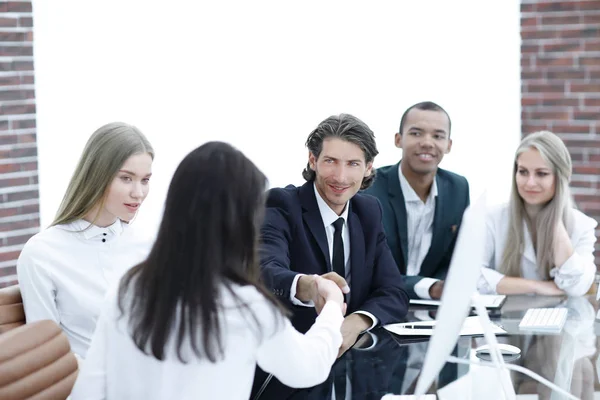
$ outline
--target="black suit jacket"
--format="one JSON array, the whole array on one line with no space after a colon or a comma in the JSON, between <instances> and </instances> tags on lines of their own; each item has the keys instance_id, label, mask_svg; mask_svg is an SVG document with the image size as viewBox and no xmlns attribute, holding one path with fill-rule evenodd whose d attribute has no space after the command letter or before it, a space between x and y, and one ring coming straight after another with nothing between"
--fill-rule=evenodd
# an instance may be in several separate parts
<instances>
[{"instance_id":1,"label":"black suit jacket","mask_svg":"<svg viewBox=\"0 0 600 400\"><path fill-rule=\"evenodd\" d=\"M442 280L446 278L456 239L461 223L464 211L470 204L468 182L464 177L439 168L436 175L438 194L436 199L432 241L429 251L422 263L419 276L406 276L405 282L410 298L419 298L414 291L414 286L424 277L438 278ZM375 183L365 192L378 198L382 205L384 226L389 246L401 273L405 276L407 272L407 255L408 241L406 208L398 173L399 163L394 165L378 168Z\"/></svg>"},{"instance_id":2,"label":"black suit jacket","mask_svg":"<svg viewBox=\"0 0 600 400\"><path fill-rule=\"evenodd\" d=\"M313 182L308 182L300 187L291 185L284 188L271 189L268 194L265 219L261 233L261 267L263 280L276 296L293 311L292 323L300 332L306 332L314 322L317 315L314 308L293 305L289 299L291 287L294 278L298 273L322 275L332 270L325 229L315 196ZM382 223L382 212L376 198L362 194L357 194L349 201L348 224L350 240L351 286L348 314L360 310L373 314L382 325L402 321L408 310L408 298L402 279L386 241Z\"/></svg>"}]
</instances>

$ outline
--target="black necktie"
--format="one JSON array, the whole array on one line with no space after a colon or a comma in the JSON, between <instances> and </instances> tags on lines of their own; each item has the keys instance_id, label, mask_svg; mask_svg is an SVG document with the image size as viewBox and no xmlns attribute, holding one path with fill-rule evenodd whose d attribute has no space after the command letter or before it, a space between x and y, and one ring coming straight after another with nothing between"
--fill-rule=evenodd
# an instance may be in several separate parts
<instances>
[{"instance_id":1,"label":"black necktie","mask_svg":"<svg viewBox=\"0 0 600 400\"><path fill-rule=\"evenodd\" d=\"M344 222L344 219L340 217L333 223L335 230L334 234L333 247L333 263L332 261L333 272L335 272L343 278L345 279L345 273L344 246L342 238L342 230Z\"/></svg>"}]
</instances>

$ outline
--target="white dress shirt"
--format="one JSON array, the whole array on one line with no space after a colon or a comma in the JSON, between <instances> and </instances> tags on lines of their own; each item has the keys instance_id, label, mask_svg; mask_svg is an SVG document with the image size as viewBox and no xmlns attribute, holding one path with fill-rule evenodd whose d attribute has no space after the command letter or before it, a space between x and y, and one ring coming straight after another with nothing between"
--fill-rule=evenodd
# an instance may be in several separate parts
<instances>
[{"instance_id":1,"label":"white dress shirt","mask_svg":"<svg viewBox=\"0 0 600 400\"><path fill-rule=\"evenodd\" d=\"M596 269L594 257L594 246L596 241L595 230L597 222L576 209L572 209L573 227L569 235L574 250L572 256L567 259L563 265L553 268L550 274L557 286L571 296L581 296L588 291L594 280ZM478 289L480 293L495 294L497 285L505 275L499 272L507 237L509 218L509 206L506 204L489 211L486 220L487 230L486 234L485 257L483 263L482 274L478 283ZM523 224L525 245L521 263L522 278L534 280L545 280L538 271L537 260L527 225L524 220Z\"/></svg>"},{"instance_id":2,"label":"white dress shirt","mask_svg":"<svg viewBox=\"0 0 600 400\"><path fill-rule=\"evenodd\" d=\"M335 230L333 223L341 217L344 221L342 232L342 239L344 246L345 278L349 287L351 282L350 246L351 246L348 225L347 226L348 210L348 203L340 216L330 208L318 192L315 185L313 185L317 202L324 226L327 238L331 266L333 263L333 242ZM315 307L312 301L305 303L296 298L297 283L299 279L303 274L297 274L293 280L290 292L290 299L293 304L302 306ZM372 320L372 324L366 331L370 330L378 324L378 319L372 314L366 311L359 310L354 313L366 315ZM345 296L349 305L352 293L350 292Z\"/></svg>"},{"instance_id":3,"label":"white dress shirt","mask_svg":"<svg viewBox=\"0 0 600 400\"><path fill-rule=\"evenodd\" d=\"M85 358L95 327L102 303L108 287L129 268L143 260L148 253L151 242L134 235L131 228L119 220L107 227L103 228L90 224L82 219L72 223L50 227L33 236L24 246L17 263L17 271L27 322L49 319L55 321L64 331L70 343L72 351L80 357Z\"/></svg>"},{"instance_id":4,"label":"white dress shirt","mask_svg":"<svg viewBox=\"0 0 600 400\"><path fill-rule=\"evenodd\" d=\"M433 234L433 224L435 212L436 199L438 192L436 179L434 178L429 194L425 202L423 202L404 176L399 165L398 171L401 189L403 193L407 218L408 251L407 258L407 276L414 276L419 275L422 264L430 248ZM421 298L430 299L429 289L438 279L425 277L418 282L414 288L415 293Z\"/></svg>"},{"instance_id":5,"label":"white dress shirt","mask_svg":"<svg viewBox=\"0 0 600 400\"><path fill-rule=\"evenodd\" d=\"M130 399L175 399L179 400L196 399L249 399L256 364L290 387L310 387L321 383L327 379L342 342L340 330L343 319L339 306L331 301L327 303L309 331L304 335L295 330L288 319L275 312L272 305L252 286L233 286L239 299L248 306L261 325L258 330L247 308L241 308L228 290L222 287L220 293L220 306L221 337L225 356L214 363L206 359L195 356L188 340L184 340L181 353L187 364L182 363L178 358L173 335L166 344L165 359L160 361L138 349L130 336L129 318L126 312L122 319L117 304L116 291L112 291L101 314L88 356L84 362L71 395L71 400Z\"/></svg>"}]
</instances>

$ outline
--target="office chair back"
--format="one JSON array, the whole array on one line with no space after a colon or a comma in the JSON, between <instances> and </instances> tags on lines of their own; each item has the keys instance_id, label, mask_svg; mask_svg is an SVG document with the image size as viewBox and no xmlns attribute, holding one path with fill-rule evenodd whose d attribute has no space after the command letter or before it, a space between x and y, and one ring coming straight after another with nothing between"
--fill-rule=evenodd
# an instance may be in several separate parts
<instances>
[{"instance_id":1,"label":"office chair back","mask_svg":"<svg viewBox=\"0 0 600 400\"><path fill-rule=\"evenodd\" d=\"M18 285L15 285L0 289L0 335L10 330L25 324L25 315L20 291Z\"/></svg>"},{"instance_id":2,"label":"office chair back","mask_svg":"<svg viewBox=\"0 0 600 400\"><path fill-rule=\"evenodd\" d=\"M30 323L10 330L0 335L0 399L7 400L62 400L67 399L75 382L78 371L78 364L65 335L55 322L47 320Z\"/></svg>"}]
</instances>

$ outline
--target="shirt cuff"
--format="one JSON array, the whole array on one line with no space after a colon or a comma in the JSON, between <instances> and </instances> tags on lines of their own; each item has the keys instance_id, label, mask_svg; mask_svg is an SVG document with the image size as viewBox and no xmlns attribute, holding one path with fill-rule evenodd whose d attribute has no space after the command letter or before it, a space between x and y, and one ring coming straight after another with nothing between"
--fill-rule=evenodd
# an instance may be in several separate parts
<instances>
[{"instance_id":1,"label":"shirt cuff","mask_svg":"<svg viewBox=\"0 0 600 400\"><path fill-rule=\"evenodd\" d=\"M414 291L419 298L426 299L431 299L429 291L432 285L439 281L438 279L430 278L426 277L421 279L418 283L414 285Z\"/></svg>"},{"instance_id":2,"label":"shirt cuff","mask_svg":"<svg viewBox=\"0 0 600 400\"><path fill-rule=\"evenodd\" d=\"M596 270L593 258L587 259L574 252L559 268L552 268L549 273L550 276L554 281L558 288L563 289L569 296L580 296L585 294L590 288L594 281Z\"/></svg>"},{"instance_id":3,"label":"shirt cuff","mask_svg":"<svg viewBox=\"0 0 600 400\"><path fill-rule=\"evenodd\" d=\"M500 280L504 278L504 275L491 268L485 267L481 267L481 276L478 283L478 291L482 294L497 294L497 286Z\"/></svg>"},{"instance_id":4,"label":"shirt cuff","mask_svg":"<svg viewBox=\"0 0 600 400\"><path fill-rule=\"evenodd\" d=\"M366 329L362 332L361 333L370 331L372 329L377 325L379 321L378 320L374 315L366 311L357 311L353 313L356 314L360 314L364 315L368 317L372 320L372 325L368 328Z\"/></svg>"},{"instance_id":5,"label":"shirt cuff","mask_svg":"<svg viewBox=\"0 0 600 400\"><path fill-rule=\"evenodd\" d=\"M368 351L373 349L377 345L378 341L377 335L370 333L372 332L367 331L366 330L364 334L369 336L371 338L372 342L372 344L368 347L363 348L355 347L351 348L355 351Z\"/></svg>"},{"instance_id":6,"label":"shirt cuff","mask_svg":"<svg viewBox=\"0 0 600 400\"><path fill-rule=\"evenodd\" d=\"M313 301L312 300L305 303L296 298L297 284L300 277L306 275L304 274L298 274L294 277L290 291L290 300L294 305L308 307L313 307L315 306Z\"/></svg>"}]
</instances>

